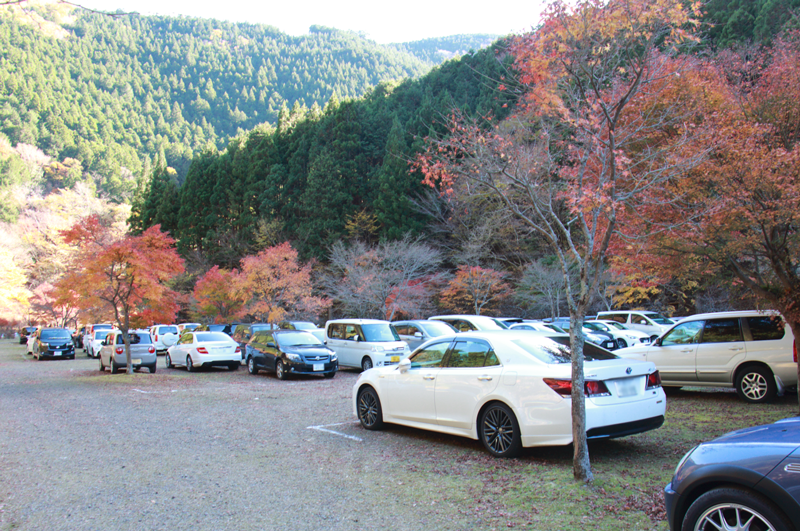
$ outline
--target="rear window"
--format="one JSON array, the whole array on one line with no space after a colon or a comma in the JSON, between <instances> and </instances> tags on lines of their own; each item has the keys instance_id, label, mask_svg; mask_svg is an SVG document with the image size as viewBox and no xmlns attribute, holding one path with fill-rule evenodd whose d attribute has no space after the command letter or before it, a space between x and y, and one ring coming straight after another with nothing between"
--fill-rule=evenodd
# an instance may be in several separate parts
<instances>
[{"instance_id":1,"label":"rear window","mask_svg":"<svg viewBox=\"0 0 800 531\"><path fill-rule=\"evenodd\" d=\"M131 345L142 344L151 344L151 340L149 334L139 333L130 333L129 336ZM123 334L119 334L117 337L116 344L119 345L124 344Z\"/></svg>"},{"instance_id":2,"label":"rear window","mask_svg":"<svg viewBox=\"0 0 800 531\"><path fill-rule=\"evenodd\" d=\"M538 338L512 340L513 343L537 359L547 364L554 364L571 363L571 350L569 347L569 337L563 337L543 338L537 337ZM609 360L618 358L617 356L608 351L590 343L586 342L584 345L584 357L585 361Z\"/></svg>"},{"instance_id":3,"label":"rear window","mask_svg":"<svg viewBox=\"0 0 800 531\"><path fill-rule=\"evenodd\" d=\"M275 327L271 324L261 324L259 325L252 325L252 332L266 330L273 330Z\"/></svg>"},{"instance_id":4,"label":"rear window","mask_svg":"<svg viewBox=\"0 0 800 531\"><path fill-rule=\"evenodd\" d=\"M160 326L162 327L158 327L158 334L168 334L166 333L178 334L178 330L177 326Z\"/></svg>"},{"instance_id":5,"label":"rear window","mask_svg":"<svg viewBox=\"0 0 800 531\"><path fill-rule=\"evenodd\" d=\"M63 329L57 329L53 330L42 330L40 336L40 340L71 340L71 334L69 330Z\"/></svg>"},{"instance_id":6,"label":"rear window","mask_svg":"<svg viewBox=\"0 0 800 531\"><path fill-rule=\"evenodd\" d=\"M94 332L94 339L100 340L104 340L108 334L108 331L104 330L100 331L98 331Z\"/></svg>"},{"instance_id":7,"label":"rear window","mask_svg":"<svg viewBox=\"0 0 800 531\"><path fill-rule=\"evenodd\" d=\"M784 323L780 318L767 316L759 316L757 317L748 317L747 322L754 341L769 340L776 340L781 339L785 336Z\"/></svg>"},{"instance_id":8,"label":"rear window","mask_svg":"<svg viewBox=\"0 0 800 531\"><path fill-rule=\"evenodd\" d=\"M226 334L219 332L196 332L195 334L196 342L215 342L219 341L232 342L231 338Z\"/></svg>"}]
</instances>

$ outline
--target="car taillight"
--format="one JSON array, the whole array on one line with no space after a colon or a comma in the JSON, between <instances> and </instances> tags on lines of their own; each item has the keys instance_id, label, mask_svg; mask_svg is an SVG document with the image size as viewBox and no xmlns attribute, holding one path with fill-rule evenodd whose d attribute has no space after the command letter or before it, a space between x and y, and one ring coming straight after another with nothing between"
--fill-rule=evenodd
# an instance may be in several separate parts
<instances>
[{"instance_id":1,"label":"car taillight","mask_svg":"<svg viewBox=\"0 0 800 531\"><path fill-rule=\"evenodd\" d=\"M646 390L654 389L661 387L661 381L660 374L658 370L648 375L646 383Z\"/></svg>"},{"instance_id":2,"label":"car taillight","mask_svg":"<svg viewBox=\"0 0 800 531\"><path fill-rule=\"evenodd\" d=\"M572 386L572 380L565 380L545 378L544 381L548 386L561 396L567 397L571 396ZM599 396L612 396L604 382L600 381L585 381L584 390L586 396L594 397Z\"/></svg>"},{"instance_id":3,"label":"car taillight","mask_svg":"<svg viewBox=\"0 0 800 531\"><path fill-rule=\"evenodd\" d=\"M797 356L796 339L793 343L793 361L796 363L798 361Z\"/></svg>"},{"instance_id":4,"label":"car taillight","mask_svg":"<svg viewBox=\"0 0 800 531\"><path fill-rule=\"evenodd\" d=\"M204 347L198 347L197 350L198 353L203 354L208 354L208 352L206 348Z\"/></svg>"},{"instance_id":5,"label":"car taillight","mask_svg":"<svg viewBox=\"0 0 800 531\"><path fill-rule=\"evenodd\" d=\"M117 355L118 354L122 354L124 352L124 348L122 347L116 347L115 351Z\"/></svg>"},{"instance_id":6,"label":"car taillight","mask_svg":"<svg viewBox=\"0 0 800 531\"><path fill-rule=\"evenodd\" d=\"M241 353L241 349L238 345L235 350L235 353Z\"/></svg>"},{"instance_id":7,"label":"car taillight","mask_svg":"<svg viewBox=\"0 0 800 531\"><path fill-rule=\"evenodd\" d=\"M155 340L157 343L158 339L158 335L155 335Z\"/></svg>"},{"instance_id":8,"label":"car taillight","mask_svg":"<svg viewBox=\"0 0 800 531\"><path fill-rule=\"evenodd\" d=\"M155 348L153 346L149 346L151 347L148 347L148 353L152 353L151 354L155 352Z\"/></svg>"}]
</instances>

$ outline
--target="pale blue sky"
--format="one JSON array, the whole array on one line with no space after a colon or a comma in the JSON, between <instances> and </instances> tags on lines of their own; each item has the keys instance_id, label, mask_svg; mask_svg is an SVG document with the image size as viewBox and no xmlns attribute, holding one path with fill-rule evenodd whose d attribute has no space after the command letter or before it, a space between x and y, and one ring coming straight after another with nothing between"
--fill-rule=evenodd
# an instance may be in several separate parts
<instances>
[{"instance_id":1,"label":"pale blue sky","mask_svg":"<svg viewBox=\"0 0 800 531\"><path fill-rule=\"evenodd\" d=\"M312 0L284 1L222 0L213 1L203 0L73 0L78 4L94 9L109 11L136 11L142 14L180 15L273 25L291 36L305 34L313 24L366 33L367 37L380 43L403 42L465 33L486 33L502 35L527 31L537 24L545 0L510 0L495 4L486 1L466 0L410 0L398 2L383 2L371 0L342 0L338 1Z\"/></svg>"}]
</instances>

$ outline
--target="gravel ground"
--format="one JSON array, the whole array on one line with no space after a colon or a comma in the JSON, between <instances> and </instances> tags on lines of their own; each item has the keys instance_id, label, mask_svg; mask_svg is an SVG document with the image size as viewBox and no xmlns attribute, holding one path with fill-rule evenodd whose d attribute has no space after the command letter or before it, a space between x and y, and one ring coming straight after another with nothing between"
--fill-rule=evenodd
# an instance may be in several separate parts
<instances>
[{"instance_id":1,"label":"gravel ground","mask_svg":"<svg viewBox=\"0 0 800 531\"><path fill-rule=\"evenodd\" d=\"M437 444L474 459L486 459L478 442L397 427L378 433L362 430L351 412L350 396L357 372L342 371L332 380L302 378L279 382L272 374L249 375L244 367L235 372L213 369L191 374L182 369L166 369L161 356L157 374L112 375L98 372L98 362L78 353L76 360L33 361L15 341L0 341L0 529L40 530L325 529L473 529L486 526L463 508L464 477L454 478L433 466ZM313 428L322 425L336 434Z\"/></svg>"}]
</instances>

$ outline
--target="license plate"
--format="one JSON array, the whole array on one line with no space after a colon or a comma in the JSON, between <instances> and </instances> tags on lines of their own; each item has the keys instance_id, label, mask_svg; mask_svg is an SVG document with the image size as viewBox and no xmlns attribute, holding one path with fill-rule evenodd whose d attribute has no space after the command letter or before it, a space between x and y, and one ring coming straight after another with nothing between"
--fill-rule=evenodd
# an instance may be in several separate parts
<instances>
[{"instance_id":1,"label":"license plate","mask_svg":"<svg viewBox=\"0 0 800 531\"><path fill-rule=\"evenodd\" d=\"M141 364L141 359L132 359L132 364Z\"/></svg>"},{"instance_id":2,"label":"license plate","mask_svg":"<svg viewBox=\"0 0 800 531\"><path fill-rule=\"evenodd\" d=\"M638 390L635 381L627 381L617 382L617 393L619 397L623 397L634 396L638 394Z\"/></svg>"},{"instance_id":3,"label":"license plate","mask_svg":"<svg viewBox=\"0 0 800 531\"><path fill-rule=\"evenodd\" d=\"M313 366L313 371L324 371L324 363L314 363Z\"/></svg>"},{"instance_id":4,"label":"license plate","mask_svg":"<svg viewBox=\"0 0 800 531\"><path fill-rule=\"evenodd\" d=\"M54 356L58 356L62 355L62 352L60 351L54 351L53 354Z\"/></svg>"},{"instance_id":5,"label":"license plate","mask_svg":"<svg viewBox=\"0 0 800 531\"><path fill-rule=\"evenodd\" d=\"M400 356L392 356L390 359L391 362L396 363L400 361Z\"/></svg>"}]
</instances>

